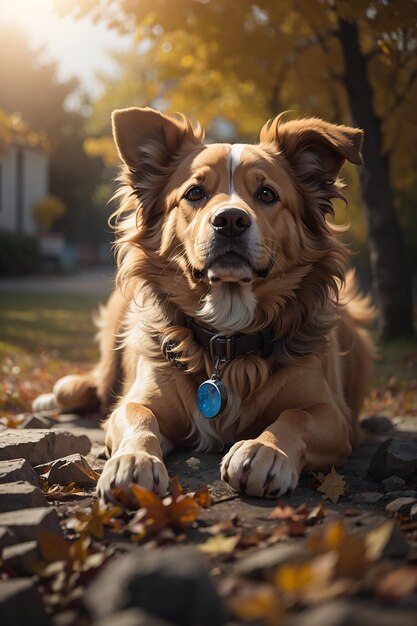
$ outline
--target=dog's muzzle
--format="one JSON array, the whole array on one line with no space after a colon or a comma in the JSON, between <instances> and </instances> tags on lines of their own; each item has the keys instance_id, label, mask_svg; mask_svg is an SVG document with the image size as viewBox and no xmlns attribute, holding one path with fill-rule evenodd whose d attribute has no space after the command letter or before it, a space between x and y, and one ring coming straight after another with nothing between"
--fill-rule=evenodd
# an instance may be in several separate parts
<instances>
[{"instance_id":1,"label":"dog's muzzle","mask_svg":"<svg viewBox=\"0 0 417 626\"><path fill-rule=\"evenodd\" d=\"M230 239L238 237L247 231L251 224L251 219L247 212L242 209L234 208L227 208L220 210L213 215L210 221L210 223L215 233Z\"/></svg>"}]
</instances>

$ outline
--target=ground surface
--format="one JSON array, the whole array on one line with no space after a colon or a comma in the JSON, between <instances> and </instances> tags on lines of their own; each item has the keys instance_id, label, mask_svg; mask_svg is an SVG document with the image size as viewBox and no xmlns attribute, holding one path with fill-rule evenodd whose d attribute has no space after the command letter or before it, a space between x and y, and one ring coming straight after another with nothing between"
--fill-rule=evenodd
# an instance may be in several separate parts
<instances>
[{"instance_id":1,"label":"ground surface","mask_svg":"<svg viewBox=\"0 0 417 626\"><path fill-rule=\"evenodd\" d=\"M242 498L219 478L220 455L178 451L167 458L169 472L191 495L208 485L210 507L204 492L188 498L178 493L177 481L173 481L173 497L162 505L141 492L126 505L128 512L97 508L92 484L104 465L102 454L104 434L97 417L45 414L44 432L61 431L87 435L93 445L90 452L82 454L93 470L91 488L80 487L75 479L68 487L47 483L52 451L48 448L37 472L48 503L44 508L57 510L61 527L45 526L47 535L35 531L2 550L0 597L0 622L8 624L80 624L122 624L134 626L158 624L151 615L166 619L164 624L254 624L314 626L417 624L417 454L407 452L391 473L388 458L379 462L389 479L394 471L405 472L406 478L385 483L369 475L369 464L378 446L391 437L417 443L417 414L415 386L416 346L395 345L387 349L365 409L373 416L365 422L364 439L344 467L336 470L346 483L341 489L320 491L322 480L312 474L305 475L294 493L278 501ZM0 442L6 432L17 433L17 440L37 431L23 427L29 401L37 392L46 390L54 377L79 367L92 358L92 329L88 321L89 309L103 296L110 281L100 283L95 274L88 279L59 280L60 295L46 287L44 295L36 291L43 285L24 285L24 295L9 288L0 307L2 321L3 385L0 389L5 426L13 427L0 432ZM0 510L17 510L21 518L34 504L23 505L20 494L2 501L0 489ZM139 592L121 602L134 580L154 598L149 606ZM21 581L31 586L25 603L32 608L18 621L22 600ZM197 546L203 561L196 566L185 545ZM16 523L15 537L22 532L17 523L0 517L0 532ZM58 342L68 324L73 324L66 342L54 347L51 336ZM157 572L150 576L146 553L150 552ZM135 572L128 578L121 570L123 562ZM209 596L213 612L200 609ZM24 456L17 446L9 458ZM158 567L162 547L167 560ZM79 452L79 442L64 454ZM39 349L35 356L28 354L34 344ZM79 330L77 343L68 337ZM29 332L41 320L33 336ZM134 565L126 563L133 553ZM114 589L118 600L110 600Z\"/></svg>"}]
</instances>

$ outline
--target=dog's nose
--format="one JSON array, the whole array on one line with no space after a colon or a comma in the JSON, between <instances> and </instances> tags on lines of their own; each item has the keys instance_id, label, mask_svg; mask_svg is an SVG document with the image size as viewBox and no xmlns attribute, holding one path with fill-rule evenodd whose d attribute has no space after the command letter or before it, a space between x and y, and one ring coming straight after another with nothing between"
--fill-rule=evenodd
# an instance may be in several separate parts
<instances>
[{"instance_id":1,"label":"dog's nose","mask_svg":"<svg viewBox=\"0 0 417 626\"><path fill-rule=\"evenodd\" d=\"M211 224L213 229L220 234L232 238L241 235L250 226L251 222L250 218L246 211L236 208L229 208L218 211L211 219Z\"/></svg>"}]
</instances>

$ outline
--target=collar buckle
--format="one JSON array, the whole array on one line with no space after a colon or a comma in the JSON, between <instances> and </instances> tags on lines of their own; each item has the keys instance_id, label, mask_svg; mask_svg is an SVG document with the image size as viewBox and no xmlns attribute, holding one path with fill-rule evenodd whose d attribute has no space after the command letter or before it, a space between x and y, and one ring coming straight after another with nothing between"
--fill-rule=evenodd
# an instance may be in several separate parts
<instances>
[{"instance_id":1,"label":"collar buckle","mask_svg":"<svg viewBox=\"0 0 417 626\"><path fill-rule=\"evenodd\" d=\"M213 361L217 358L219 358L220 362L225 362L229 361L234 358L235 348L235 336L230 337L214 335L209 341L209 352L211 357ZM220 348L219 353L216 349L217 345ZM225 345L225 351L222 349Z\"/></svg>"}]
</instances>

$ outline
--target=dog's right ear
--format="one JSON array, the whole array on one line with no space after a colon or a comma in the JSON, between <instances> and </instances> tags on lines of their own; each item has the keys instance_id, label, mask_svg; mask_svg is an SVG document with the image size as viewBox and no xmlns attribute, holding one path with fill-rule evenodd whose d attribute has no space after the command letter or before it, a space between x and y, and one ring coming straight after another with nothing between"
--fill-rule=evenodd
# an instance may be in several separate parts
<instances>
[{"instance_id":1,"label":"dog's right ear","mask_svg":"<svg viewBox=\"0 0 417 626\"><path fill-rule=\"evenodd\" d=\"M130 170L140 175L151 173L160 174L162 169L167 166L185 143L190 142L200 145L205 135L200 127L194 129L190 121L185 117L173 118L160 113L150 108L131 108L114 111L112 115L113 131L113 136L121 158Z\"/></svg>"}]
</instances>

